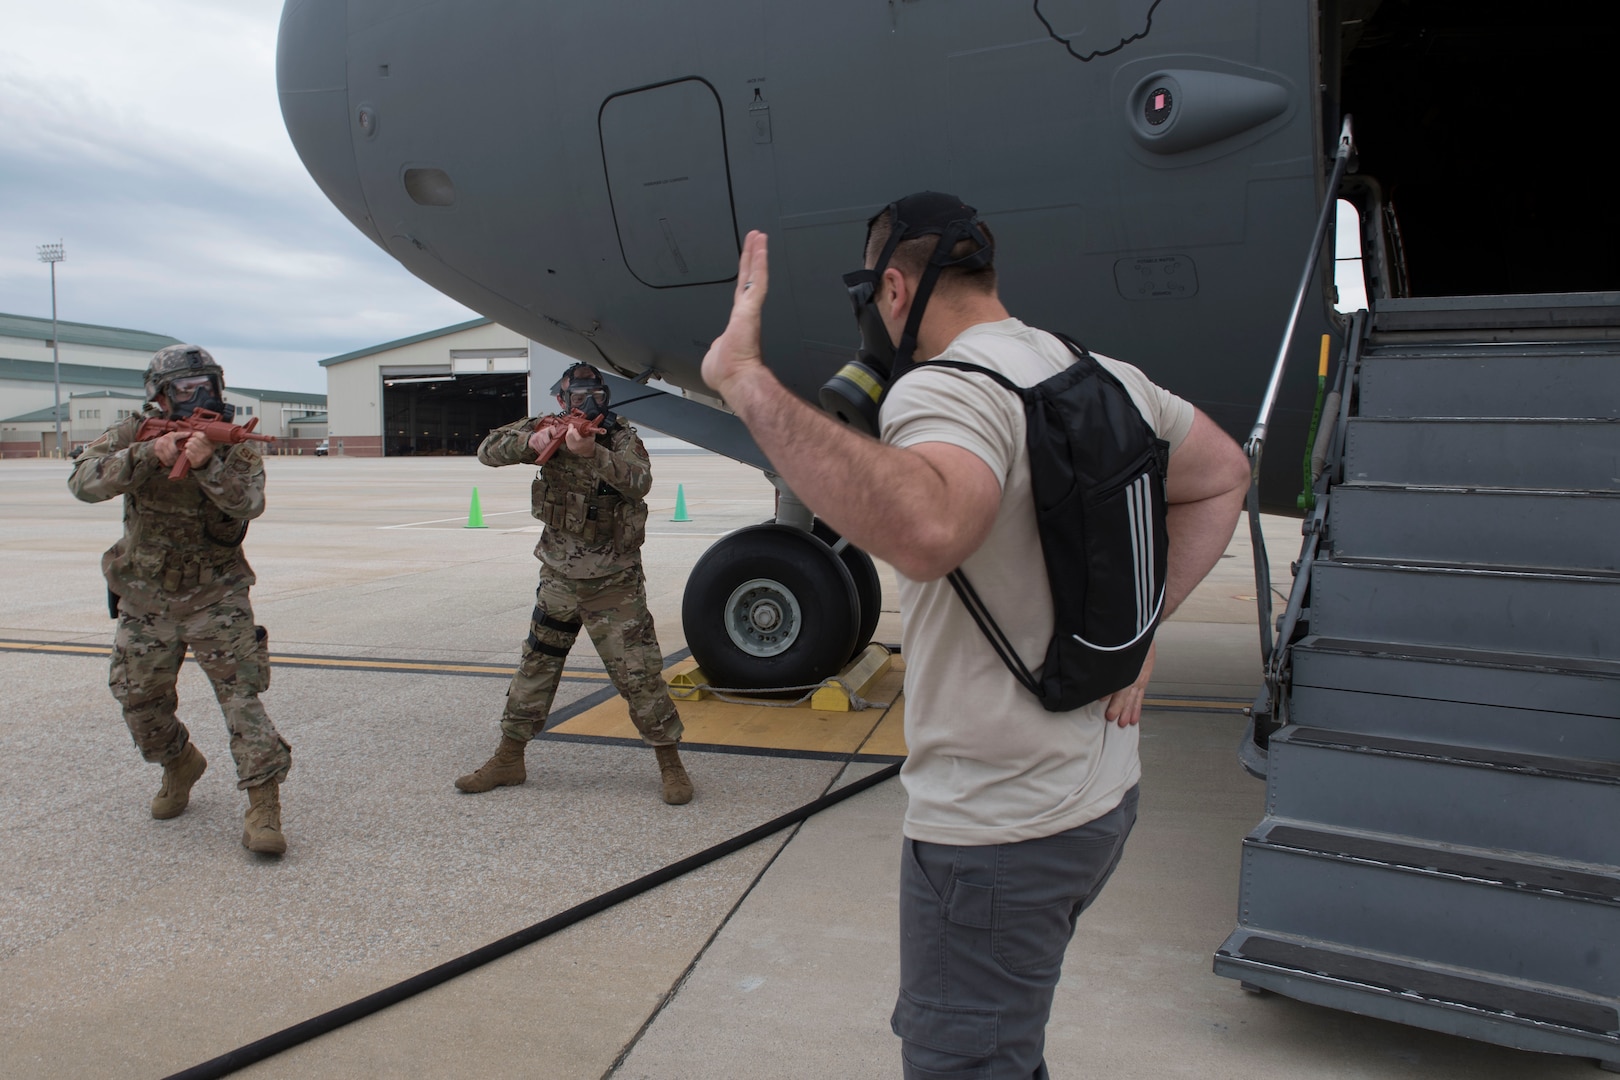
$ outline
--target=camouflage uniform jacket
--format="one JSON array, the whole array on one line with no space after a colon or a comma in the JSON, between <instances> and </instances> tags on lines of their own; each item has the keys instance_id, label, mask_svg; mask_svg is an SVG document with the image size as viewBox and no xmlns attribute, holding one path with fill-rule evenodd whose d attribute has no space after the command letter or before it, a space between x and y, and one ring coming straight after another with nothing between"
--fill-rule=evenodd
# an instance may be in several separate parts
<instances>
[{"instance_id":1,"label":"camouflage uniform jacket","mask_svg":"<svg viewBox=\"0 0 1620 1080\"><path fill-rule=\"evenodd\" d=\"M647 514L644 498L652 483L649 455L633 426L616 419L608 432L596 437L594 455L575 455L563 445L538 472L531 488L532 514L546 524L534 555L562 577L577 579L601 578L639 564ZM478 457L485 465L533 464L538 456L527 441L543 417L529 417L492 431L479 446Z\"/></svg>"},{"instance_id":2,"label":"camouflage uniform jacket","mask_svg":"<svg viewBox=\"0 0 1620 1080\"><path fill-rule=\"evenodd\" d=\"M179 480L168 479L169 468L158 460L152 441L133 441L143 420L158 413L149 410L115 424L82 452L67 482L78 499L97 503L121 494L124 498L124 536L103 555L102 568L111 591L120 597L120 608L127 613L183 616L200 611L234 591L247 589L257 580L240 547L249 521L264 512L264 475L263 459L251 442L218 449L208 461Z\"/></svg>"}]
</instances>

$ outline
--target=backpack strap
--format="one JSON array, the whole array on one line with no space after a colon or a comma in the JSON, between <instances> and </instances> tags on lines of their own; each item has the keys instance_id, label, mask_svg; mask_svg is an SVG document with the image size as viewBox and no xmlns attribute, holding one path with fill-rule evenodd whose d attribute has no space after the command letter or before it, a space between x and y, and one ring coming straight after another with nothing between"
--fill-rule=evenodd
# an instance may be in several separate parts
<instances>
[{"instance_id":1,"label":"backpack strap","mask_svg":"<svg viewBox=\"0 0 1620 1080\"><path fill-rule=\"evenodd\" d=\"M1041 684L1018 655L1009 640L961 569L957 568L947 573L947 579L989 645L1015 679L1038 699L1044 697ZM1009 391L1019 396L1021 401L1027 401L1027 389L1018 385L1002 373L964 361L934 359L921 364L908 365L895 375L894 383L909 372L925 366L945 367L985 375ZM1062 339L1072 350L1077 347L1066 338ZM1076 354L1089 356L1083 349Z\"/></svg>"},{"instance_id":2,"label":"backpack strap","mask_svg":"<svg viewBox=\"0 0 1620 1080\"><path fill-rule=\"evenodd\" d=\"M906 374L927 367L945 367L985 375L1003 387L1024 398L1029 388L1018 385L1002 373L969 362L936 358L927 361L905 365L894 374L890 387ZM1077 360L1082 360L1101 373L1122 390L1124 386L1094 358L1086 348L1061 332L1044 331L1062 342L1073 354Z\"/></svg>"},{"instance_id":3,"label":"backpack strap","mask_svg":"<svg viewBox=\"0 0 1620 1080\"><path fill-rule=\"evenodd\" d=\"M903 375L927 367L946 367L984 375L988 377L1010 391L1022 397L1025 389L1013 382L1006 376L996 371L964 361L934 359L923 363L909 366L901 374L896 376L895 382Z\"/></svg>"},{"instance_id":4,"label":"backpack strap","mask_svg":"<svg viewBox=\"0 0 1620 1080\"><path fill-rule=\"evenodd\" d=\"M947 579L991 648L1016 680L1039 699L1044 697L1042 686L1016 652L961 569L957 568L949 572Z\"/></svg>"}]
</instances>

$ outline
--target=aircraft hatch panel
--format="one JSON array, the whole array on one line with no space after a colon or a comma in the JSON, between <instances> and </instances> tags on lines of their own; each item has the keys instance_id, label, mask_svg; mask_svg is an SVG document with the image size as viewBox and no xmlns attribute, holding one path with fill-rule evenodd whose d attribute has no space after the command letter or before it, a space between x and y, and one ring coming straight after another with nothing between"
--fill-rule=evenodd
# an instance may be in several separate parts
<instances>
[{"instance_id":1,"label":"aircraft hatch panel","mask_svg":"<svg viewBox=\"0 0 1620 1080\"><path fill-rule=\"evenodd\" d=\"M712 87L700 79L688 79L613 96L603 105L599 119L603 157L619 242L627 268L644 285L663 288L722 282L734 278L740 248L731 197L720 103Z\"/></svg>"}]
</instances>

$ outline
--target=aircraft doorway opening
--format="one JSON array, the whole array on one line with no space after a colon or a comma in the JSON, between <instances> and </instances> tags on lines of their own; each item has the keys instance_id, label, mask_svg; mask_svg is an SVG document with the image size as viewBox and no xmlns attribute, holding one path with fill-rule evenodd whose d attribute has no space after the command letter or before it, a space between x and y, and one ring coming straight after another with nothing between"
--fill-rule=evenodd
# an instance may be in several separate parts
<instances>
[{"instance_id":1,"label":"aircraft doorway opening","mask_svg":"<svg viewBox=\"0 0 1620 1080\"><path fill-rule=\"evenodd\" d=\"M383 379L384 456L448 456L476 454L477 447L490 430L528 415L528 377L527 373L474 374L396 377Z\"/></svg>"},{"instance_id":2,"label":"aircraft doorway opening","mask_svg":"<svg viewBox=\"0 0 1620 1080\"><path fill-rule=\"evenodd\" d=\"M1326 57L1327 66L1343 63L1337 113L1353 115L1361 176L1375 180L1381 193L1380 216L1391 279L1386 295L1453 296L1620 291L1620 205L1612 195L1612 170L1599 166L1607 136L1606 106L1588 90L1607 81L1620 28L1620 5L1526 5L1501 2L1337 0L1323 10L1336 31L1337 56Z\"/></svg>"}]
</instances>

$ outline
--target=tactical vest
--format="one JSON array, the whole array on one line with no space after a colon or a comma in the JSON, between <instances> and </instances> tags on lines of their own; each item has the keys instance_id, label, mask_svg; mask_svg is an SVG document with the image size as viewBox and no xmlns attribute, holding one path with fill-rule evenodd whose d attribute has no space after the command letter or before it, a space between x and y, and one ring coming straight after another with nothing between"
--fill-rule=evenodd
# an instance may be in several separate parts
<instances>
[{"instance_id":1,"label":"tactical vest","mask_svg":"<svg viewBox=\"0 0 1620 1080\"><path fill-rule=\"evenodd\" d=\"M167 469L153 468L138 487L124 495L124 536L104 555L103 567L111 589L129 602L125 607L180 613L201 609L231 591L252 584L255 579L241 548L249 522L229 517L208 498L193 474L177 480L168 479Z\"/></svg>"},{"instance_id":2,"label":"tactical vest","mask_svg":"<svg viewBox=\"0 0 1620 1080\"><path fill-rule=\"evenodd\" d=\"M648 511L644 499L629 499L600 479L589 460L573 454L559 452L537 472L531 487L532 514L546 526L586 547L610 546L615 555L632 555L640 549L645 538L645 524ZM612 434L598 437L599 442L611 447Z\"/></svg>"}]
</instances>

